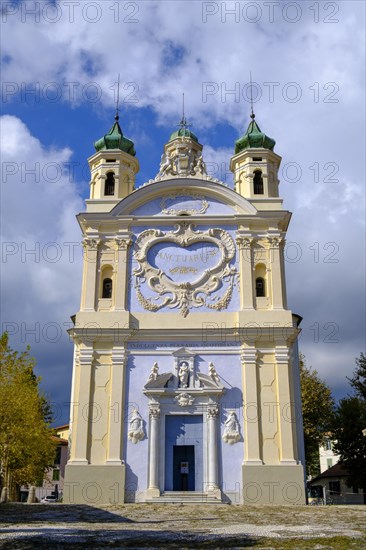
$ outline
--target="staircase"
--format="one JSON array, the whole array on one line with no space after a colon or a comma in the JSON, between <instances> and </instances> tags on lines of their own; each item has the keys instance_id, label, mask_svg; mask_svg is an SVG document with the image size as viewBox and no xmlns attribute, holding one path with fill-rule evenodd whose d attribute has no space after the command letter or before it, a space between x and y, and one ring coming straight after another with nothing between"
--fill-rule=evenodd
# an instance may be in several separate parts
<instances>
[{"instance_id":1,"label":"staircase","mask_svg":"<svg viewBox=\"0 0 366 550\"><path fill-rule=\"evenodd\" d=\"M158 503L193 504L223 504L222 500L208 493L192 491L165 491L159 497L155 497L148 501L152 503Z\"/></svg>"}]
</instances>

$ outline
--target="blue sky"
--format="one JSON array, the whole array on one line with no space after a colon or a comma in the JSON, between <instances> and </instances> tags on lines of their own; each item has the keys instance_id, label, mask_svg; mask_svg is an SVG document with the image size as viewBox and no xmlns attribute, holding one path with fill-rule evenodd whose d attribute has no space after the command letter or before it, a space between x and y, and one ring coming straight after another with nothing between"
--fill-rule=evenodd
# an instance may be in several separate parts
<instances>
[{"instance_id":1,"label":"blue sky","mask_svg":"<svg viewBox=\"0 0 366 550\"><path fill-rule=\"evenodd\" d=\"M229 164L235 141L245 130L249 121L249 72L253 77L254 110L260 127L276 140L275 151L283 157L280 178L284 207L293 212L285 250L289 307L304 317L300 345L308 360L332 388L338 398L350 391L345 379L354 369L354 360L364 349L365 226L364 175L364 19L364 2L201 2L197 1L67 2L60 0L51 2L2 2L2 187L2 327L9 331L13 348L30 344L59 422L67 421L73 348L66 333L70 317L79 307L81 276L80 232L74 215L84 209L83 201L88 195L87 158L94 153L93 142L109 130L113 122L117 75L121 75L121 125L125 134L134 141L141 169L137 177L138 186L156 175L163 147L181 116L181 93L185 92L187 116L204 147L204 157L213 176L230 183Z\"/></svg>"}]
</instances>

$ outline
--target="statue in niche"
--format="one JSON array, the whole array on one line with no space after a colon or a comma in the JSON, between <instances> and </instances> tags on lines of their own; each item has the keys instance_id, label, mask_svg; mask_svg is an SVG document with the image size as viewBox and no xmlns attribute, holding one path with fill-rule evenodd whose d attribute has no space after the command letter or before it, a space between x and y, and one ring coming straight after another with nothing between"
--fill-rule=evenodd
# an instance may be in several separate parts
<instances>
[{"instance_id":1,"label":"statue in niche","mask_svg":"<svg viewBox=\"0 0 366 550\"><path fill-rule=\"evenodd\" d=\"M239 425L236 414L233 410L228 413L228 417L224 424L224 432L222 438L225 442L229 444L233 444L239 441L241 437L239 429Z\"/></svg>"},{"instance_id":2,"label":"statue in niche","mask_svg":"<svg viewBox=\"0 0 366 550\"><path fill-rule=\"evenodd\" d=\"M138 410L137 409L133 409L131 417L129 422L128 439L135 444L139 441L143 440L145 436L143 425L143 420Z\"/></svg>"},{"instance_id":3,"label":"statue in niche","mask_svg":"<svg viewBox=\"0 0 366 550\"><path fill-rule=\"evenodd\" d=\"M179 380L179 387L183 388L187 388L188 387L189 377L189 366L187 362L184 361L180 363L178 374Z\"/></svg>"},{"instance_id":4,"label":"statue in niche","mask_svg":"<svg viewBox=\"0 0 366 550\"><path fill-rule=\"evenodd\" d=\"M208 369L208 373L211 379L218 385L220 384L220 379L214 366L212 362L210 362L209 365Z\"/></svg>"},{"instance_id":5,"label":"statue in niche","mask_svg":"<svg viewBox=\"0 0 366 550\"><path fill-rule=\"evenodd\" d=\"M151 371L148 380L148 382L154 380L154 381L157 380L159 367L157 362L156 361L151 369Z\"/></svg>"}]
</instances>

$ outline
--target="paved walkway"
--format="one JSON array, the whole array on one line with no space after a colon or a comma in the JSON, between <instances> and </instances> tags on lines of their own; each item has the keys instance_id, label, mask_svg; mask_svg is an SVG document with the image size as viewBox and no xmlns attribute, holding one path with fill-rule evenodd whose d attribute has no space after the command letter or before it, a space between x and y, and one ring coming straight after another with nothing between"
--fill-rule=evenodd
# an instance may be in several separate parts
<instances>
[{"instance_id":1,"label":"paved walkway","mask_svg":"<svg viewBox=\"0 0 366 550\"><path fill-rule=\"evenodd\" d=\"M54 504L14 505L0 505L0 548L18 549L39 548L55 549L126 548L264 548L334 548L366 548L365 528L366 506L280 507L253 507L235 506L136 504L98 508L87 506ZM324 539L324 545L305 546L306 541L310 542Z\"/></svg>"}]
</instances>

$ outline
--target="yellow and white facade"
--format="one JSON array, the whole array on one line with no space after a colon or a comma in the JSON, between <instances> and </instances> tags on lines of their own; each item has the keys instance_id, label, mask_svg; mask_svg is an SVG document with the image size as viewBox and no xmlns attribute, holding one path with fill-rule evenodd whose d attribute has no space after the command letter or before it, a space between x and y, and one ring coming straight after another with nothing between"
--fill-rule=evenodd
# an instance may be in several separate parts
<instances>
[{"instance_id":1,"label":"yellow and white facade","mask_svg":"<svg viewBox=\"0 0 366 550\"><path fill-rule=\"evenodd\" d=\"M235 190L207 175L200 142L183 121L166 145L158 176L134 190L134 178L139 168L132 143L124 137L117 121L109 133L96 143L96 153L90 158L91 186L86 212L78 215L84 246L84 266L80 310L76 314L71 334L75 342L70 429L71 444L64 491L64 502L99 504L136 501L172 502L179 501L203 502L216 501L250 504L301 504L305 502L303 441L297 343L300 318L287 308L284 264L284 241L291 214L284 209L279 194L278 170L282 159L273 151L274 141L261 132L253 117L246 134L238 141L231 161Z\"/></svg>"}]
</instances>

